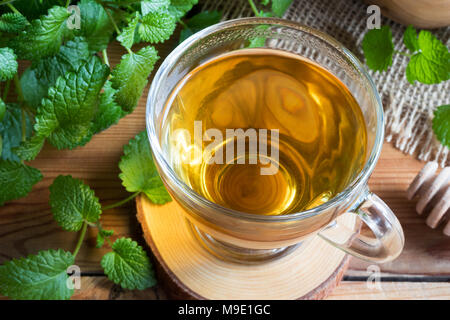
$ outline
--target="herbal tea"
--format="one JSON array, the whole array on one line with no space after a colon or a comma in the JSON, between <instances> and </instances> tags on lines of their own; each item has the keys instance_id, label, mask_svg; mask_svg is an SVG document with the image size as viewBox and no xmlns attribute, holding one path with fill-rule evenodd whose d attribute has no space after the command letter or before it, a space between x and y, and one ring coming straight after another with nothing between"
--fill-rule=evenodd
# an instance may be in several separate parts
<instances>
[{"instance_id":1,"label":"herbal tea","mask_svg":"<svg viewBox=\"0 0 450 320\"><path fill-rule=\"evenodd\" d=\"M363 116L356 101L344 84L329 72L311 61L293 54L273 49L243 49L213 59L195 68L178 85L168 100L162 125L161 145L177 175L198 194L222 206L249 213L265 215L283 215L297 212L315 207L327 201L343 190L362 169L366 155L366 131Z\"/></svg>"}]
</instances>

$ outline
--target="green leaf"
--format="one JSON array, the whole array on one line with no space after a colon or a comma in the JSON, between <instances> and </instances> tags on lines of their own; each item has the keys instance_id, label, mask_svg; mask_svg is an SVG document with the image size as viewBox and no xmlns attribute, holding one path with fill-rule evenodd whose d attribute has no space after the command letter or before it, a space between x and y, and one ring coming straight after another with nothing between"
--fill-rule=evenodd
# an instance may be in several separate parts
<instances>
[{"instance_id":1,"label":"green leaf","mask_svg":"<svg viewBox=\"0 0 450 320\"><path fill-rule=\"evenodd\" d=\"M64 76L69 72L76 72L91 56L88 44L83 37L76 37L61 47L59 53L55 56L42 59L25 70L25 71L21 78L21 84L25 100L30 106L37 110L43 98L47 96L49 88L55 85L58 77Z\"/></svg>"},{"instance_id":2,"label":"green leaf","mask_svg":"<svg viewBox=\"0 0 450 320\"><path fill-rule=\"evenodd\" d=\"M411 25L409 25L405 31L405 32L403 36L403 41L405 45L411 52L415 52L419 50L419 46L417 38L417 34L415 28Z\"/></svg>"},{"instance_id":3,"label":"green leaf","mask_svg":"<svg viewBox=\"0 0 450 320\"><path fill-rule=\"evenodd\" d=\"M192 7L198 3L198 0L171 0L171 3L168 10L169 10L170 14L174 16L176 20L182 17L186 14L186 13L192 9Z\"/></svg>"},{"instance_id":4,"label":"green leaf","mask_svg":"<svg viewBox=\"0 0 450 320\"><path fill-rule=\"evenodd\" d=\"M20 59L33 60L37 60L43 57L57 53L63 41L63 37L69 37L71 33L67 29L66 21L70 14L66 8L55 6L49 10L47 15L35 20L10 43L12 47L19 57Z\"/></svg>"},{"instance_id":5,"label":"green leaf","mask_svg":"<svg viewBox=\"0 0 450 320\"><path fill-rule=\"evenodd\" d=\"M126 113L122 109L115 101L115 95L117 91L111 87L111 82L107 81L104 87L104 91L100 97L100 103L99 105L93 121L93 130L92 128L94 134L98 133L108 128L112 125L116 124Z\"/></svg>"},{"instance_id":6,"label":"green leaf","mask_svg":"<svg viewBox=\"0 0 450 320\"><path fill-rule=\"evenodd\" d=\"M153 69L154 65L158 58L157 52L154 47L148 46L135 53L123 55L121 61L113 70L111 80L113 88L117 90L116 97L116 102L127 112L133 111L148 81L148 77Z\"/></svg>"},{"instance_id":7,"label":"green leaf","mask_svg":"<svg viewBox=\"0 0 450 320\"><path fill-rule=\"evenodd\" d=\"M0 16L0 31L11 33L14 33L22 31L28 24L28 22L25 17L20 14L16 13L6 13Z\"/></svg>"},{"instance_id":8,"label":"green leaf","mask_svg":"<svg viewBox=\"0 0 450 320\"><path fill-rule=\"evenodd\" d=\"M123 186L130 192L143 192L154 204L163 204L171 201L171 197L166 190L156 169L151 152L149 143L146 132L142 132L133 139L131 139L128 145L124 146L124 153L119 164L121 172L119 176L122 181Z\"/></svg>"},{"instance_id":9,"label":"green leaf","mask_svg":"<svg viewBox=\"0 0 450 320\"><path fill-rule=\"evenodd\" d=\"M4 81L12 79L17 72L18 66L18 64L16 60L17 58L13 50L7 47L3 47L5 48L0 48L0 81Z\"/></svg>"},{"instance_id":10,"label":"green leaf","mask_svg":"<svg viewBox=\"0 0 450 320\"><path fill-rule=\"evenodd\" d=\"M446 146L450 148L450 105L441 105L435 110L432 125L433 130L437 138L442 144L442 145Z\"/></svg>"},{"instance_id":11,"label":"green leaf","mask_svg":"<svg viewBox=\"0 0 450 320\"><path fill-rule=\"evenodd\" d=\"M117 36L117 40L125 47L127 48L131 48L134 43L135 33L137 26L139 22L139 14L140 13L136 12L134 18L129 22L128 26L123 29L121 34Z\"/></svg>"},{"instance_id":12,"label":"green leaf","mask_svg":"<svg viewBox=\"0 0 450 320\"><path fill-rule=\"evenodd\" d=\"M2 122L0 122L0 136L2 137L3 143L2 150L0 158L4 160L19 161L19 157L13 152L14 148L18 147L21 143L22 139L22 113L18 106L13 104L8 104L6 110L4 118ZM32 129L32 125L29 117L25 113L26 135L27 138L31 136Z\"/></svg>"},{"instance_id":13,"label":"green leaf","mask_svg":"<svg viewBox=\"0 0 450 320\"><path fill-rule=\"evenodd\" d=\"M272 0L272 4L271 9L272 7L272 12L278 17L282 17L286 11L289 7L292 2L292 0Z\"/></svg>"},{"instance_id":14,"label":"green leaf","mask_svg":"<svg viewBox=\"0 0 450 320\"><path fill-rule=\"evenodd\" d=\"M447 47L428 31L422 30L419 34L417 42L420 52L416 53L411 59L408 64L406 71L407 78L410 83L414 84L415 80L425 84L436 84L450 79L450 54Z\"/></svg>"},{"instance_id":15,"label":"green leaf","mask_svg":"<svg viewBox=\"0 0 450 320\"><path fill-rule=\"evenodd\" d=\"M48 92L48 98L44 98L37 112L35 128L37 134L43 137L48 137L49 142L59 149L69 148L70 149L86 144L92 138L92 123L99 98L99 94L109 74L109 68L101 62L97 56L93 56L90 60L80 67L77 73L68 72L64 78L58 78L54 87L50 88Z\"/></svg>"},{"instance_id":16,"label":"green leaf","mask_svg":"<svg viewBox=\"0 0 450 320\"><path fill-rule=\"evenodd\" d=\"M0 268L0 293L12 299L27 300L68 300L72 295L74 291L67 286L68 277L67 272L68 267L74 264L74 256L69 252L61 250L40 251L37 255L30 255L26 258L16 259L6 262Z\"/></svg>"},{"instance_id":17,"label":"green leaf","mask_svg":"<svg viewBox=\"0 0 450 320\"><path fill-rule=\"evenodd\" d=\"M186 24L188 27L192 29L196 32L214 24L218 23L221 19L222 17L222 13L218 11L203 11L189 19Z\"/></svg>"},{"instance_id":18,"label":"green leaf","mask_svg":"<svg viewBox=\"0 0 450 320\"><path fill-rule=\"evenodd\" d=\"M84 37L89 45L89 50L96 52L105 49L108 45L114 32L114 27L104 8L94 0L81 0L78 6L80 9L80 25L81 29L75 33Z\"/></svg>"},{"instance_id":19,"label":"green leaf","mask_svg":"<svg viewBox=\"0 0 450 320\"><path fill-rule=\"evenodd\" d=\"M147 15L147 14L159 11L163 9L168 9L168 8L170 4L170 0L148 0L146 1L142 1L141 4L141 12L143 16Z\"/></svg>"},{"instance_id":20,"label":"green leaf","mask_svg":"<svg viewBox=\"0 0 450 320\"><path fill-rule=\"evenodd\" d=\"M20 198L26 196L31 190L33 186L42 179L42 175L39 170L36 169L21 163L8 160L0 160L0 206L4 204L4 202ZM0 285L1 287L1 280Z\"/></svg>"},{"instance_id":21,"label":"green leaf","mask_svg":"<svg viewBox=\"0 0 450 320\"><path fill-rule=\"evenodd\" d=\"M46 14L49 9L56 5L61 6L65 6L66 0L14 0L14 7L23 15L29 20L36 19L42 15Z\"/></svg>"},{"instance_id":22,"label":"green leaf","mask_svg":"<svg viewBox=\"0 0 450 320\"><path fill-rule=\"evenodd\" d=\"M81 29L76 33L85 37L89 45L89 49L95 52L103 50L107 47L114 32L114 28L104 8L94 0L81 0L78 5L80 9L80 25Z\"/></svg>"},{"instance_id":23,"label":"green leaf","mask_svg":"<svg viewBox=\"0 0 450 320\"><path fill-rule=\"evenodd\" d=\"M180 43L186 39L193 34L207 27L220 22L222 17L222 13L218 11L203 11L189 19L186 23L187 28L183 29L181 32L179 41Z\"/></svg>"},{"instance_id":24,"label":"green leaf","mask_svg":"<svg viewBox=\"0 0 450 320\"><path fill-rule=\"evenodd\" d=\"M73 231L79 231L81 228L84 222L96 223L99 219L101 214L101 206L97 197L96 198L93 190L92 190L80 180L72 178L71 176L65 176L59 175L50 187L50 203L55 219L64 230Z\"/></svg>"},{"instance_id":25,"label":"green leaf","mask_svg":"<svg viewBox=\"0 0 450 320\"><path fill-rule=\"evenodd\" d=\"M362 46L366 60L366 62L370 69L378 71L386 70L392 63L392 58L394 51L394 46L392 40L392 34L389 26L384 26L379 29L373 29L368 31L364 37L362 42Z\"/></svg>"},{"instance_id":26,"label":"green leaf","mask_svg":"<svg viewBox=\"0 0 450 320\"><path fill-rule=\"evenodd\" d=\"M38 136L33 136L30 140L22 141L19 146L12 149L13 151L21 160L30 161L35 159L41 150L44 144L45 140L45 138Z\"/></svg>"},{"instance_id":27,"label":"green leaf","mask_svg":"<svg viewBox=\"0 0 450 320\"><path fill-rule=\"evenodd\" d=\"M2 99L0 97L0 122L2 122L4 118L6 111L6 105ZM1 151L0 154L1 156Z\"/></svg>"},{"instance_id":28,"label":"green leaf","mask_svg":"<svg viewBox=\"0 0 450 320\"><path fill-rule=\"evenodd\" d=\"M100 248L103 246L106 239L106 238L111 237L114 233L114 231L112 230L107 230L100 228L97 234L96 243L96 248Z\"/></svg>"},{"instance_id":29,"label":"green leaf","mask_svg":"<svg viewBox=\"0 0 450 320\"><path fill-rule=\"evenodd\" d=\"M145 251L136 242L126 238L120 238L114 242L112 247L113 251L107 254L102 258L101 263L105 273L110 280L124 288L132 290L135 289L143 290L150 287L154 286L156 282L153 269L149 259Z\"/></svg>"},{"instance_id":30,"label":"green leaf","mask_svg":"<svg viewBox=\"0 0 450 320\"><path fill-rule=\"evenodd\" d=\"M266 38L264 37L258 37L250 40L249 43L248 48L255 48L264 47L266 42Z\"/></svg>"},{"instance_id":31,"label":"green leaf","mask_svg":"<svg viewBox=\"0 0 450 320\"><path fill-rule=\"evenodd\" d=\"M182 29L180 33L179 43L183 42L185 40L190 37L190 36L194 34L194 31L192 29L188 28L184 29Z\"/></svg>"},{"instance_id":32,"label":"green leaf","mask_svg":"<svg viewBox=\"0 0 450 320\"><path fill-rule=\"evenodd\" d=\"M142 40L152 43L157 43L162 42L170 38L175 29L176 25L176 19L167 11L157 11L159 12L150 13L144 16L139 27L139 34Z\"/></svg>"},{"instance_id":33,"label":"green leaf","mask_svg":"<svg viewBox=\"0 0 450 320\"><path fill-rule=\"evenodd\" d=\"M251 39L250 40L248 46L249 48L253 48L264 47L266 43L267 38L263 36L259 36L261 37L255 37ZM269 28L269 26L267 25L260 25L255 28L255 30L262 33L263 32Z\"/></svg>"}]
</instances>

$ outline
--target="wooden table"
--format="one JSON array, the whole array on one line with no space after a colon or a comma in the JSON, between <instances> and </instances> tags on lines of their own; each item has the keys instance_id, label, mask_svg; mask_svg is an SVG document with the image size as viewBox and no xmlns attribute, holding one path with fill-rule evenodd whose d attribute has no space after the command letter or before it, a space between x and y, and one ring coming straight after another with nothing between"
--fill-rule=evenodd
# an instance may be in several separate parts
<instances>
[{"instance_id":1,"label":"wooden table","mask_svg":"<svg viewBox=\"0 0 450 320\"><path fill-rule=\"evenodd\" d=\"M118 177L119 170L117 165L122 153L122 146L139 132L145 129L145 104L147 93L146 89L135 112L121 120L119 124L96 136L85 147L74 150L58 151L47 144L32 165L43 171L44 179L34 187L28 197L11 202L0 208L0 264L7 260L50 248L74 249L78 234L63 231L53 219L49 206L49 186L59 174L69 174L84 181L94 188L103 205L110 204L128 196ZM406 240L404 251L398 259L390 263L379 265L380 270L381 290L371 289L366 283L368 276L373 275L368 263L353 259L344 280L329 298L334 299L426 299L431 298L450 299L450 237L443 236L441 230L431 230L425 225L424 218L416 214L414 209L415 203L406 200L405 191L408 185L424 164L412 157L403 154L386 143L377 166L370 180L370 189L384 199L397 215L404 228ZM82 271L82 287L74 294L73 299L163 299L166 295L159 286L142 292L123 290L109 281L104 275L99 263L101 258L108 248L95 249L96 230L89 230L85 242L76 260ZM103 212L102 219L105 228L115 230L115 237L130 236L146 247L141 235L141 229L135 217L135 204L131 202L125 206ZM117 63L124 52L117 44L107 49L112 64ZM168 42L158 47L162 58L174 47L173 42Z\"/></svg>"}]
</instances>

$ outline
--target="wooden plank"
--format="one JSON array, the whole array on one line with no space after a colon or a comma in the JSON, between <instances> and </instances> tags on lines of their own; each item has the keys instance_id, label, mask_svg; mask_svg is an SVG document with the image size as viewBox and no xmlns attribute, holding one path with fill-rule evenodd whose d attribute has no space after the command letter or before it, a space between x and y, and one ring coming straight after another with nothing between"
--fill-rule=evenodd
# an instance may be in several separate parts
<instances>
[{"instance_id":1,"label":"wooden plank","mask_svg":"<svg viewBox=\"0 0 450 320\"><path fill-rule=\"evenodd\" d=\"M162 300L167 298L163 290L158 286L153 287L145 290L126 290L115 284L104 276L86 276L81 278L81 284L80 289L75 289L74 293L71 299L74 300ZM7 300L8 298L0 295L0 300Z\"/></svg>"},{"instance_id":2,"label":"wooden plank","mask_svg":"<svg viewBox=\"0 0 450 320\"><path fill-rule=\"evenodd\" d=\"M375 287L368 287L366 282L362 281L343 281L333 292L328 298L331 300L400 300L435 299L450 300L450 283L403 282L381 282L380 285L381 290ZM167 298L162 289L158 286L141 291L137 290L124 290L110 281L105 277L82 277L81 282L81 288L75 291L72 299L77 300L162 300ZM7 299L0 296L0 300Z\"/></svg>"},{"instance_id":3,"label":"wooden plank","mask_svg":"<svg viewBox=\"0 0 450 320\"><path fill-rule=\"evenodd\" d=\"M107 204L125 198L128 194L121 185L117 176L119 171L117 165L122 153L122 146L137 133L145 128L145 104L147 93L146 89L135 112L121 120L119 124L96 136L83 148L59 151L47 145L32 165L40 169L44 175L44 180L35 186L31 194L26 198L10 202L0 208L0 264L9 259L35 253L40 249L59 248L70 250L74 248L77 236L73 233L62 231L53 220L48 203L48 187L58 174L70 174L85 181L94 188L102 203ZM415 212L413 203L406 200L405 191L409 183L420 169L423 163L401 153L389 144L385 143L380 160L370 181L370 188L386 201L398 216L405 230L406 244L404 252L396 261L380 266L382 271L398 274L418 274L441 275L450 274L450 238L444 237L439 230L431 230L424 224L424 217L419 217ZM131 203L126 206L105 212L102 219L105 227L114 229L117 236L130 236L142 243L141 230L136 220L134 207ZM86 241L77 258L77 263L85 273L101 273L99 262L102 256L108 249L95 249L95 230L90 230ZM124 52L118 45L113 45L108 51L112 64L117 63ZM354 258L351 264L352 269L365 271L368 265ZM173 44L167 43L159 49L162 57L172 48Z\"/></svg>"},{"instance_id":4,"label":"wooden plank","mask_svg":"<svg viewBox=\"0 0 450 320\"><path fill-rule=\"evenodd\" d=\"M343 281L333 292L328 298L331 300L425 300L429 299L442 300L450 300L450 283L396 282L381 282L380 285L381 291L373 287L368 287L367 282L359 282Z\"/></svg>"},{"instance_id":5,"label":"wooden plank","mask_svg":"<svg viewBox=\"0 0 450 320\"><path fill-rule=\"evenodd\" d=\"M86 299L95 300L159 300L166 299L166 296L163 290L158 286L153 287L145 290L125 290L111 282L110 280L105 277L99 276L101 277L81 277L81 286L79 290L75 290L72 300L88 300Z\"/></svg>"},{"instance_id":6,"label":"wooden plank","mask_svg":"<svg viewBox=\"0 0 450 320\"><path fill-rule=\"evenodd\" d=\"M62 231L53 220L48 204L48 187L58 174L71 174L86 181L93 187L103 203L110 203L125 197L127 193L122 187L117 176L118 172L117 163L121 154L122 146L135 132L128 128L137 126L138 118L134 116L140 113L143 118L143 112L139 110L122 120L120 124L97 136L86 147L71 151L56 151L47 145L39 157L33 164L42 170L46 178L34 188L33 192L26 198L11 202L0 208L0 262L48 248L59 248L70 249L74 247L77 234ZM370 181L370 188L386 201L398 216L405 230L406 241L405 250L396 261L379 266L384 272L401 274L424 274L437 275L450 274L450 238L443 236L440 230L431 230L424 224L424 218L416 214L414 209L415 201L410 202L404 197L407 186L423 163L402 154L389 145L385 143L380 160ZM105 212L102 218L106 228L113 228L118 236L131 236L137 239L142 233L134 215L135 210L132 204L130 205ZM82 248L77 262L84 272L101 272L99 261L106 249L94 249L95 231L91 230L86 241L88 245ZM350 269L366 270L368 264L353 258ZM125 130L129 130L126 138L121 137Z\"/></svg>"},{"instance_id":7,"label":"wooden plank","mask_svg":"<svg viewBox=\"0 0 450 320\"><path fill-rule=\"evenodd\" d=\"M145 129L145 107L148 90L148 85L134 112L121 120L119 124L96 136L84 147L73 150L57 150L47 143L37 158L30 164L43 172L44 179L34 187L28 197L7 203L0 210L0 264L9 259L19 257L48 248L61 248L72 251L76 243L77 233L63 232L54 221L48 204L49 194L48 188L56 177L61 174L70 175L82 179L93 188L103 205L121 200L129 195L121 185L118 175L118 163L122 154L123 146L139 132ZM104 212L102 219L105 228L114 229L117 237L129 236L142 241L140 228L135 217L134 203L130 203L126 206ZM108 249L95 249L95 230L90 230L87 239L76 260L83 272L94 273L101 273L99 262L102 255ZM112 65L116 65L125 51L119 44L112 44L108 50L108 56ZM160 56L164 56L173 49L174 44L168 42L158 46Z\"/></svg>"},{"instance_id":8,"label":"wooden plank","mask_svg":"<svg viewBox=\"0 0 450 320\"><path fill-rule=\"evenodd\" d=\"M423 167L424 163L402 153L385 143L379 161L369 182L370 189L381 197L392 209L399 219L403 227L405 235L405 246L402 254L394 261L379 266L382 272L396 274L450 275L450 237L442 235L442 225L434 230L429 228L425 223L426 216L419 216L415 210L416 201L407 201L406 196L406 190L418 171ZM372 264L356 259L352 259L350 269L359 270L365 270Z\"/></svg>"}]
</instances>

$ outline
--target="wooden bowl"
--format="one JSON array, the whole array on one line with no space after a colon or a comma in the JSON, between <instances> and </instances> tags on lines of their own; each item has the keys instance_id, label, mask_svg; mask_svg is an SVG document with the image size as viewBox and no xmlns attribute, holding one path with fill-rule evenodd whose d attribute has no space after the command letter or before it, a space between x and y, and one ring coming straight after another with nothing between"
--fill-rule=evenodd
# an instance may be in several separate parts
<instances>
[{"instance_id":1,"label":"wooden bowl","mask_svg":"<svg viewBox=\"0 0 450 320\"><path fill-rule=\"evenodd\" d=\"M450 0L366 0L366 3L380 6L382 14L390 18L395 21L405 25L409 25L411 24L419 28L436 28L450 25Z\"/></svg>"}]
</instances>

